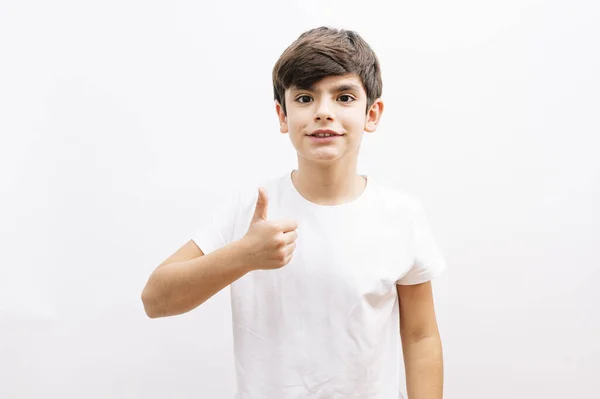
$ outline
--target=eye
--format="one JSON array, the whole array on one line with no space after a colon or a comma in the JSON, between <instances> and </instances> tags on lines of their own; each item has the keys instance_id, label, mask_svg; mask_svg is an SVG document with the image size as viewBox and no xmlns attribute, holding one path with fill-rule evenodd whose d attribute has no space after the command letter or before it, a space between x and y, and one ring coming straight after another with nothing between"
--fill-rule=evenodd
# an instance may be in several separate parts
<instances>
[{"instance_id":1,"label":"eye","mask_svg":"<svg viewBox=\"0 0 600 399\"><path fill-rule=\"evenodd\" d=\"M338 97L341 101L342 100L341 102L347 103L351 102L355 100L352 96L346 94Z\"/></svg>"},{"instance_id":2,"label":"eye","mask_svg":"<svg viewBox=\"0 0 600 399\"><path fill-rule=\"evenodd\" d=\"M312 100L310 96L306 95L302 95L296 98L296 100L297 102L302 103L306 103L311 101Z\"/></svg>"}]
</instances>

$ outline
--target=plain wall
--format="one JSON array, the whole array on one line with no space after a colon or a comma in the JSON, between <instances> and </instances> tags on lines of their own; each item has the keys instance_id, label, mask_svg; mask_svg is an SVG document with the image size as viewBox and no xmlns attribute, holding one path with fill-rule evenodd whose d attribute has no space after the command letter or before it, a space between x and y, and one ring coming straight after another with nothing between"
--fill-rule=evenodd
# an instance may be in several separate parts
<instances>
[{"instance_id":1,"label":"plain wall","mask_svg":"<svg viewBox=\"0 0 600 399\"><path fill-rule=\"evenodd\" d=\"M0 398L233 398L235 382L228 289L186 315L152 320L146 317L139 295L152 270L191 237L200 222L236 184L276 176L296 167L296 154L287 136L279 133L272 95L271 70L280 53L303 31L321 25L357 30L372 46L382 62L385 109L379 130L364 137L358 170L421 199L449 268L434 284L438 319L444 347L446 399L593 398L600 392L600 209L600 96L599 6L596 2L523 1L326 2L310 0L299 2L96 1L0 1L0 248Z\"/></svg>"}]
</instances>

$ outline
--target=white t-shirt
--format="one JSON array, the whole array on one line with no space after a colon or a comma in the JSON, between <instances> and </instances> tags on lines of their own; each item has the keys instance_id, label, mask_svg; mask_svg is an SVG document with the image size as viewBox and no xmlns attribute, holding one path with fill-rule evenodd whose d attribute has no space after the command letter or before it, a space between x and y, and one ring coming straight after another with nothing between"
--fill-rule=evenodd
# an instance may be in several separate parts
<instances>
[{"instance_id":1,"label":"white t-shirt","mask_svg":"<svg viewBox=\"0 0 600 399\"><path fill-rule=\"evenodd\" d=\"M358 198L348 203L332 206L317 205L303 198L296 189L288 172L284 176L268 180L260 185L266 188L269 197L268 220L295 219L298 223L296 247L292 260L281 269L252 271L230 285L237 389L236 399L399 399L405 387L402 364L396 284L417 284L433 279L445 268L445 262L431 234L423 208L419 200L398 190L382 186L368 176L366 188ZM258 186L238 189L231 201L223 205L196 232L193 239L206 254L242 238L246 233L256 205L259 190Z\"/></svg>"}]
</instances>

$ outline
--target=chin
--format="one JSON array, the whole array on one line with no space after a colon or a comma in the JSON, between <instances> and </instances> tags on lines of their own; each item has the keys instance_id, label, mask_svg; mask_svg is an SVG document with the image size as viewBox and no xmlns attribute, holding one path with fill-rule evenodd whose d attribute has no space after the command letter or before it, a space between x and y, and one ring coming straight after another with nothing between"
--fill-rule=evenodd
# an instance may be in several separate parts
<instances>
[{"instance_id":1,"label":"chin","mask_svg":"<svg viewBox=\"0 0 600 399\"><path fill-rule=\"evenodd\" d=\"M299 153L303 158L312 162L327 164L338 160L342 158L346 154L336 151L321 151L317 152L307 153Z\"/></svg>"}]
</instances>

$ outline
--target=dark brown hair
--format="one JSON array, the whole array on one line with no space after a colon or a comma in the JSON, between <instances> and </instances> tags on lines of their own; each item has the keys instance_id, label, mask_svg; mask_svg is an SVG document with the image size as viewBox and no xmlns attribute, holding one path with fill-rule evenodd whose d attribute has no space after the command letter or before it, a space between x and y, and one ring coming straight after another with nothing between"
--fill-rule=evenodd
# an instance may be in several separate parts
<instances>
[{"instance_id":1,"label":"dark brown hair","mask_svg":"<svg viewBox=\"0 0 600 399\"><path fill-rule=\"evenodd\" d=\"M320 80L328 76L339 76L351 73L357 74L361 80L367 95L367 105L366 112L377 98L381 97L382 91L382 82L379 62L373 50L356 32L348 30L331 28L323 26L304 32L284 51L276 63L272 74L274 90L274 97L281 105L285 114L287 115L284 92L293 86L303 89L307 89Z\"/></svg>"}]
</instances>

